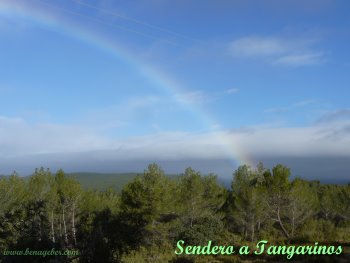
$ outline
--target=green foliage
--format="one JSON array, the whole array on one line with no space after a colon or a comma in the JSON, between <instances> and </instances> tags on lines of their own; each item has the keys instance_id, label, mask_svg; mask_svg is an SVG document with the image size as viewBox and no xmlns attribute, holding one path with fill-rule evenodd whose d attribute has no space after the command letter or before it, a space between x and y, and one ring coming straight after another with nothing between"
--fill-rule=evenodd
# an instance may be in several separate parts
<instances>
[{"instance_id":1,"label":"green foliage","mask_svg":"<svg viewBox=\"0 0 350 263\"><path fill-rule=\"evenodd\" d=\"M203 177L200 173L195 171L191 168L187 168L184 174L180 177L176 186L176 197L177 203L181 205L178 210L178 217L175 224L177 235L175 234L177 240L181 239L193 244L200 244L205 243L209 240L217 240L219 233L223 233L223 225L222 221L223 215L220 211L226 199L226 190L218 184L216 176L212 175Z\"/></svg>"},{"instance_id":2,"label":"green foliage","mask_svg":"<svg viewBox=\"0 0 350 263\"><path fill-rule=\"evenodd\" d=\"M169 262L174 256L173 251L173 247L169 244L162 244L162 246L151 246L147 247L141 246L139 249L131 251L131 252L123 256L121 260L122 263L133 263L137 262L154 263L158 263Z\"/></svg>"},{"instance_id":3,"label":"green foliage","mask_svg":"<svg viewBox=\"0 0 350 263\"><path fill-rule=\"evenodd\" d=\"M194 221L192 226L188 226L181 224L178 225L177 228L178 233L177 240L184 240L188 244L199 245L203 245L207 244L208 240L211 240L216 243L220 240L221 234L224 230L224 226L222 221L216 216L204 216L198 218Z\"/></svg>"},{"instance_id":4,"label":"green foliage","mask_svg":"<svg viewBox=\"0 0 350 263\"><path fill-rule=\"evenodd\" d=\"M241 262L238 256L175 256L174 251L176 240L184 240L187 244L204 245L210 240L215 244L237 245L248 244L264 238L272 242L350 242L350 185L323 185L315 181L308 181L297 178L291 180L291 170L283 165L277 165L268 171L260 162L255 169L245 165L238 167L233 176L231 190L227 190L219 184L216 175L204 175L188 167L180 177L167 177L158 165L150 164L142 175L133 177L126 183L101 190L91 189L84 189L76 177L68 175L61 170L53 175L49 169L37 168L31 177L24 179L15 174L0 178L0 252L9 249L49 249L53 247L57 249L76 248L82 253L72 262ZM69 259L53 258L52 262L63 262ZM27 257L27 262L42 262L37 259ZM21 262L21 258L12 258L9 262ZM0 255L0 262L8 261Z\"/></svg>"},{"instance_id":5,"label":"green foliage","mask_svg":"<svg viewBox=\"0 0 350 263\"><path fill-rule=\"evenodd\" d=\"M300 226L302 226L305 221L313 216L316 212L318 200L317 197L317 193L315 189L311 188L308 182L297 178L293 181L291 185L290 196L290 207L287 212L286 216L288 219L287 224L288 222L288 227L292 238L297 235L297 231Z\"/></svg>"},{"instance_id":6,"label":"green foliage","mask_svg":"<svg viewBox=\"0 0 350 263\"><path fill-rule=\"evenodd\" d=\"M145 225L154 222L164 210L167 206L166 194L168 193L167 184L167 179L165 176L163 171L155 164L151 164L145 172L143 176L139 176L125 186L121 194L121 208L124 214L136 219L137 217L137 223Z\"/></svg>"},{"instance_id":7,"label":"green foliage","mask_svg":"<svg viewBox=\"0 0 350 263\"><path fill-rule=\"evenodd\" d=\"M0 209L0 249L1 251L17 244L17 243L22 237L23 223L25 219L26 210L25 209L25 202L27 194L24 181L16 175L12 175L8 178L0 178L0 198L1 202Z\"/></svg>"},{"instance_id":8,"label":"green foliage","mask_svg":"<svg viewBox=\"0 0 350 263\"><path fill-rule=\"evenodd\" d=\"M229 217L231 217L236 229L244 235L244 238L254 241L256 236L256 232L260 231L261 224L264 222L266 215L265 213L266 209L266 203L263 201L266 195L265 190L262 185L262 173L264 172L264 168L260 165L256 170L252 170L248 165L242 165L235 172L231 187L233 192L231 192L232 198L231 205L229 208Z\"/></svg>"},{"instance_id":9,"label":"green foliage","mask_svg":"<svg viewBox=\"0 0 350 263\"><path fill-rule=\"evenodd\" d=\"M313 219L311 219L307 221L301 226L300 232L299 239L307 241L313 241L311 240L322 242L326 242L337 241L338 237L337 229L334 224L334 223L328 220L321 219L317 220Z\"/></svg>"}]
</instances>

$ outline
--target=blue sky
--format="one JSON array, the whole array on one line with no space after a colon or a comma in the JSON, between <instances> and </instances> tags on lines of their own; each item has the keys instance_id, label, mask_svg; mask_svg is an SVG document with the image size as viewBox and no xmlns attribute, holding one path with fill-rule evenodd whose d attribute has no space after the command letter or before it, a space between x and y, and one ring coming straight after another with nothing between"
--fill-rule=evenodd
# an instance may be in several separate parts
<instances>
[{"instance_id":1,"label":"blue sky","mask_svg":"<svg viewBox=\"0 0 350 263\"><path fill-rule=\"evenodd\" d=\"M348 1L238 1L118 1L100 0L92 1L6 0L0 2L0 141L2 162L6 163L7 158L18 158L40 154L85 154L96 151L105 152L116 151L111 158L164 159L198 158L202 159L225 158L232 159L234 163L253 162L261 156L350 156L346 144L350 142L350 88L350 55L348 51L350 20L348 16L350 5ZM39 158L33 167L49 164ZM4 172L19 168L6 166ZM97 158L92 155L88 155L91 161Z\"/></svg>"}]
</instances>

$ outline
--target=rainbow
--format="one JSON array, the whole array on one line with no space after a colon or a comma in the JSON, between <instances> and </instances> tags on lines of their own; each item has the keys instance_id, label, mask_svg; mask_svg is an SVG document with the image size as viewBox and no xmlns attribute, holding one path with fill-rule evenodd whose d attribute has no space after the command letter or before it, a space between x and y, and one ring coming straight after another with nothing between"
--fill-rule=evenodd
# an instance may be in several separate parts
<instances>
[{"instance_id":1,"label":"rainbow","mask_svg":"<svg viewBox=\"0 0 350 263\"><path fill-rule=\"evenodd\" d=\"M179 94L183 94L187 91L177 82L160 70L132 54L129 50L109 38L105 35L90 29L85 28L78 24L71 21L68 22L54 14L36 6L30 5L27 1L5 0L0 1L0 17L16 17L27 20L36 25L47 28L51 30L78 40L93 47L109 54L126 64L145 77L158 88L164 91L175 99L180 105L193 114L214 134L216 134L216 139L220 144L232 162L233 167L238 164L252 164L251 160L239 146L231 141L227 140L227 136L219 136L224 133L216 132L213 128L217 123L210 114L198 105L190 101L179 98ZM44 0L42 3L45 4Z\"/></svg>"}]
</instances>

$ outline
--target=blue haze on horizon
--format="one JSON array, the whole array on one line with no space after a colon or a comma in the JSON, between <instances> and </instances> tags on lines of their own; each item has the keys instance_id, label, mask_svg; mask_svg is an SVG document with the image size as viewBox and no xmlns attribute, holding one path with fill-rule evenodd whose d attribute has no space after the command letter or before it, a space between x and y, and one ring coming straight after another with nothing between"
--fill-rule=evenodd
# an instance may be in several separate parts
<instances>
[{"instance_id":1,"label":"blue haze on horizon","mask_svg":"<svg viewBox=\"0 0 350 263\"><path fill-rule=\"evenodd\" d=\"M3 0L0 4L0 175L15 170L27 173L37 166L49 166L53 164L50 156L75 156L61 164L65 170L84 170L84 162L97 165L91 170L103 170L103 160L120 163L111 169L126 170L119 161L142 160L230 160L233 169L240 163L254 164L259 159L342 158L350 158L350 73L350 34L349 1L276 1L176 1L154 0L147 1L75 0L54 1L44 0ZM342 167L342 174L337 178L349 179L350 169ZM292 162L298 171L302 171L296 162ZM335 172L339 168L335 162L333 167ZM83 164L77 168L74 162Z\"/></svg>"}]
</instances>

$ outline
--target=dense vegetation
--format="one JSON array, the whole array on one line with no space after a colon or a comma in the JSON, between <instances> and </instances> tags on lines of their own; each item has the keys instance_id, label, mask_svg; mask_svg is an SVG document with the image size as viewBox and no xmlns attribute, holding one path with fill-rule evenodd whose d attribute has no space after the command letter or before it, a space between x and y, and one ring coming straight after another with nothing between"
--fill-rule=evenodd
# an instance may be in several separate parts
<instances>
[{"instance_id":1,"label":"dense vegetation","mask_svg":"<svg viewBox=\"0 0 350 263\"><path fill-rule=\"evenodd\" d=\"M5 262L203 262L236 262L240 260L238 256L177 256L174 252L177 240L184 240L187 244L206 245L210 239L216 244L251 245L258 240L265 239L278 244L320 242L345 244L350 242L350 185L323 185L316 181L309 181L298 178L291 180L290 169L280 164L270 170L264 168L261 163L254 169L245 165L241 166L234 172L231 189L227 190L218 183L216 176L212 175L203 176L198 172L188 167L180 177L167 177L158 165L151 163L142 175L135 177L118 192L112 188L104 191L94 190L84 190L79 182L72 176L67 176L61 169L54 175L48 170L38 168L30 178L25 179L14 174L0 179L0 251L22 249L63 249L70 248L79 249L80 255L76 257L25 257L2 257L0 261Z\"/></svg>"}]
</instances>

